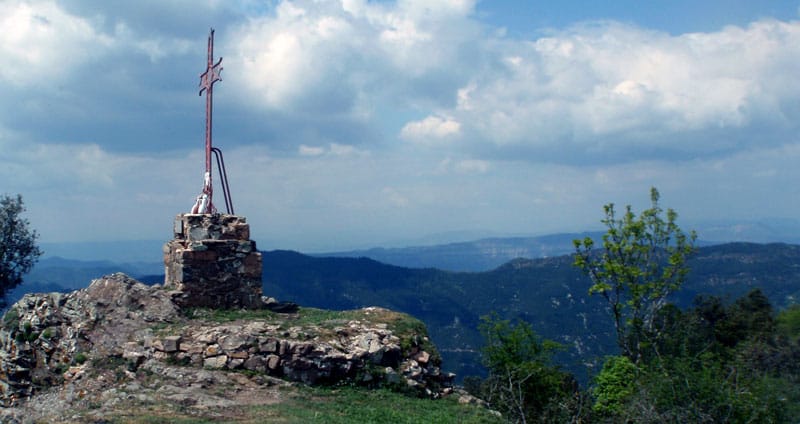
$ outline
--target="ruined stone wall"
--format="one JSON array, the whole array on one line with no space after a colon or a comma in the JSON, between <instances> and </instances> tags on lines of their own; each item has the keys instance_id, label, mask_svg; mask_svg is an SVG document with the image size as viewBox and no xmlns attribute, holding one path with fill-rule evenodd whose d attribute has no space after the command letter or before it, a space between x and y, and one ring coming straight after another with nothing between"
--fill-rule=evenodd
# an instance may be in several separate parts
<instances>
[{"instance_id":1,"label":"ruined stone wall","mask_svg":"<svg viewBox=\"0 0 800 424\"><path fill-rule=\"evenodd\" d=\"M119 273L94 280L89 287L72 293L28 294L12 306L0 321L0 423L3 407L12 406L46 388L79 387L70 393L83 393L80 385L100 379L81 377L87 370L98 367L114 367L118 376L105 381L110 383L119 379L124 383L134 380L137 369L154 370L163 364L186 365L176 374L185 375L188 368L215 370L239 370L313 384L351 383L408 388L424 396L436 397L450 393L454 375L440 370L441 360L424 329L402 331L390 326L411 318L379 307L345 312L334 319L323 318L301 322L297 314L265 314L268 318L258 318L263 311L247 311L239 320L222 322L209 318L189 318L174 304L174 297L160 287L145 285Z\"/></svg>"},{"instance_id":2,"label":"ruined stone wall","mask_svg":"<svg viewBox=\"0 0 800 424\"><path fill-rule=\"evenodd\" d=\"M166 362L181 363L207 369L246 370L280 377L309 384L333 384L348 381L360 384L391 384L417 391L421 396L436 397L450 392L455 375L440 371L440 361L417 345L409 346L404 350L400 338L384 324L352 320L328 331L312 325L287 327L254 319L245 324L226 324L182 327L179 335L146 337L143 344L133 342L127 344L123 357L137 363L153 358ZM374 312L376 316L391 312L378 308L364 308L365 317Z\"/></svg>"},{"instance_id":3,"label":"ruined stone wall","mask_svg":"<svg viewBox=\"0 0 800 424\"><path fill-rule=\"evenodd\" d=\"M240 308L262 308L262 255L257 251L255 241L250 240L249 226L244 217L224 214L181 214L176 217L174 225L174 239L164 245L165 277L165 288L173 291L175 302L183 307Z\"/></svg>"}]
</instances>

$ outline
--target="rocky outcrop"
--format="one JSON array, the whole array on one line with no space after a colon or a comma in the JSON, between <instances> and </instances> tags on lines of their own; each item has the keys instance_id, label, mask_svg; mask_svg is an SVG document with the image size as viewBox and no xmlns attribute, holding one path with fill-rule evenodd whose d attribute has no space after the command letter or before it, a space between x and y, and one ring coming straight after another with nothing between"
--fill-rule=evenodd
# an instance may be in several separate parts
<instances>
[{"instance_id":1,"label":"rocky outcrop","mask_svg":"<svg viewBox=\"0 0 800 424\"><path fill-rule=\"evenodd\" d=\"M0 335L0 399L5 406L12 405L39 392L68 383L80 371L101 364L117 364L120 376L135 371L144 365L156 363L206 370L238 371L312 384L334 384L344 382L395 387L433 397L449 392L454 375L441 372L439 356L420 322L406 315L379 308L368 308L356 311L334 312L305 309L289 314L277 314L266 309L244 310L180 309L169 292L158 286L148 287L122 274L114 274L93 281L88 288L68 294L30 294L11 307L4 317Z\"/></svg>"}]
</instances>

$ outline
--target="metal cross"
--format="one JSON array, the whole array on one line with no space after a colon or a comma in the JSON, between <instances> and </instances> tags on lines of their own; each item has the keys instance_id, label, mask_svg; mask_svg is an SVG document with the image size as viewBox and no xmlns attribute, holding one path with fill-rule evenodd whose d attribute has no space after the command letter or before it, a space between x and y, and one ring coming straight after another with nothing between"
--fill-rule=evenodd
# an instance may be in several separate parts
<instances>
[{"instance_id":1,"label":"metal cross","mask_svg":"<svg viewBox=\"0 0 800 424\"><path fill-rule=\"evenodd\" d=\"M207 214L215 213L216 209L212 202L212 194L213 192L211 174L212 134L213 84L221 80L220 74L223 69L221 66L222 57L214 64L213 55L214 29L212 28L209 35L208 42L208 52L207 69L201 76L199 96L206 92L206 116L205 139L205 170L203 190L192 209L192 213Z\"/></svg>"}]
</instances>

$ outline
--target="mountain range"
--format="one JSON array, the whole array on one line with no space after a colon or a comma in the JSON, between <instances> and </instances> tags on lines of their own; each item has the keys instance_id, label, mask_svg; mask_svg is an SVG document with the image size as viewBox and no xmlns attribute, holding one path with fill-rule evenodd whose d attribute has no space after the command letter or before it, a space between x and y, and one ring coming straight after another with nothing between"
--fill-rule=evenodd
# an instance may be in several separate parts
<instances>
[{"instance_id":1,"label":"mountain range","mask_svg":"<svg viewBox=\"0 0 800 424\"><path fill-rule=\"evenodd\" d=\"M317 257L368 257L384 263L415 268L431 267L455 271L488 271L518 257L534 258L556 256L573 252L572 240L588 235L599 238L602 232L566 233L535 235L521 233L513 235L498 235L486 230L471 230L441 233L413 239L387 241L364 248L341 248L335 251L299 250ZM683 228L696 230L699 240L698 245L709 245L733 242L776 243L800 244L800 219L772 218L751 221L725 220L689 222ZM154 265L157 273L161 266L162 248L167 239L153 240L60 242L47 242L40 245L47 258L57 257L83 261L105 261ZM258 243L262 250L271 250L283 248L268 237L258 237ZM170 234L166 226L165 233Z\"/></svg>"},{"instance_id":2,"label":"mountain range","mask_svg":"<svg viewBox=\"0 0 800 424\"><path fill-rule=\"evenodd\" d=\"M445 370L456 372L461 377L483 373L478 352L483 341L477 329L481 316L495 311L501 318L526 320L542 336L562 343L564 347L556 359L584 381L602 356L615 352L611 323L601 298L587 295L589 281L572 264L571 255L513 259L491 270L478 272L450 271L433 268L410 268L382 263L371 258L323 257L305 255L297 252L276 250L263 253L263 287L265 295L311 307L330 309L353 309L369 306L380 306L416 316L426 324L433 340L442 352ZM671 300L680 306L689 306L697 294L710 294L720 296L730 301L756 287L761 288L775 307L780 308L796 302L800 293L800 246L785 244L730 243L701 247L689 262L691 270L687 283ZM150 284L162 283L161 267L154 263L117 263L105 261L75 261L50 258L42 260L26 279L25 283L12 293L12 298L31 291L66 291L84 287L94 278L119 270ZM568 235L552 237L552 244L565 243ZM434 251L429 251L429 257L436 256Z\"/></svg>"}]
</instances>

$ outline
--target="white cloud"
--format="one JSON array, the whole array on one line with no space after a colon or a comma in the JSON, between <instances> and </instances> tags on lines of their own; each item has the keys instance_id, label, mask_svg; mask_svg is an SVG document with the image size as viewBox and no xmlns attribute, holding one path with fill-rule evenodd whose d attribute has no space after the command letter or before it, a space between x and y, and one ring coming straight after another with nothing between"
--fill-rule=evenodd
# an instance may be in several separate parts
<instances>
[{"instance_id":1,"label":"white cloud","mask_svg":"<svg viewBox=\"0 0 800 424\"><path fill-rule=\"evenodd\" d=\"M55 80L60 80L76 66L96 55L112 42L109 38L96 32L90 23L84 18L68 14L54 2L29 2L12 0L0 3L0 53L4 63L0 70L0 79L16 85L24 86L34 84L50 84Z\"/></svg>"},{"instance_id":2,"label":"white cloud","mask_svg":"<svg viewBox=\"0 0 800 424\"><path fill-rule=\"evenodd\" d=\"M370 152L358 149L355 146L336 143L330 143L327 147L317 146L311 146L301 145L298 150L298 154L301 156L321 156L323 155L345 157L352 156L368 156Z\"/></svg>"},{"instance_id":3,"label":"white cloud","mask_svg":"<svg viewBox=\"0 0 800 424\"><path fill-rule=\"evenodd\" d=\"M800 66L800 22L761 20L745 28L728 27L717 33L698 33L676 36L613 23L601 23L577 26L528 43L508 40L497 53L503 72L478 73L456 93L457 107L444 111L471 126L463 130L466 137L476 137L484 142L500 145L552 146L576 144L597 148L652 145L664 149L700 152L705 150L702 140L693 140L692 133L708 131L738 131L752 125L786 125L786 114L798 113L790 104L800 93L800 86L785 77ZM733 146L736 141L713 140L715 150Z\"/></svg>"},{"instance_id":4,"label":"white cloud","mask_svg":"<svg viewBox=\"0 0 800 424\"><path fill-rule=\"evenodd\" d=\"M304 145L300 145L298 149L298 153L302 156L317 156L321 155L325 153L325 149L322 147L308 146Z\"/></svg>"},{"instance_id":5,"label":"white cloud","mask_svg":"<svg viewBox=\"0 0 800 424\"><path fill-rule=\"evenodd\" d=\"M243 99L264 108L307 112L312 108L329 115L369 118L374 109L391 103L403 105L418 97L427 98L441 95L418 89L417 84L430 84L430 79L452 78L459 68L451 68L464 49L471 47L481 26L469 18L475 1L400 1L396 3L367 2L354 0L339 2L281 1L273 15L250 19L233 30L227 50L231 69L241 69L236 90ZM448 84L459 84L457 79Z\"/></svg>"},{"instance_id":6,"label":"white cloud","mask_svg":"<svg viewBox=\"0 0 800 424\"><path fill-rule=\"evenodd\" d=\"M656 158L666 153L683 157L717 154L757 142L742 135L766 127L785 135L799 128L793 99L800 96L800 85L788 76L800 66L800 23L763 19L743 28L731 26L716 32L673 35L609 21L584 23L534 39L513 38L481 25L473 16L474 1L318 2L280 2L274 15L252 18L232 31L228 48L231 72L240 72L228 81L241 99L267 110L277 111L320 128L331 121L375 127L387 117L378 114L427 115L423 120L399 123L398 137L407 140L433 142L457 137L463 141L452 149L472 149L471 153L562 162L625 161L641 157Z\"/></svg>"},{"instance_id":7,"label":"white cloud","mask_svg":"<svg viewBox=\"0 0 800 424\"><path fill-rule=\"evenodd\" d=\"M408 122L402 129L400 136L404 139L412 141L425 142L434 139L445 139L459 134L461 130L461 124L457 121L453 119L436 116L429 116L419 121Z\"/></svg>"}]
</instances>

